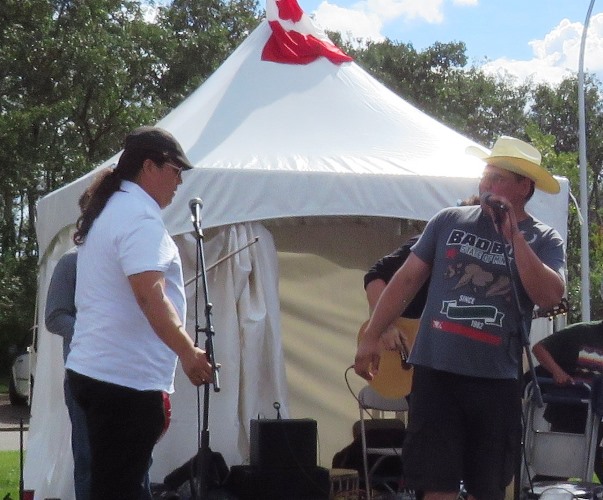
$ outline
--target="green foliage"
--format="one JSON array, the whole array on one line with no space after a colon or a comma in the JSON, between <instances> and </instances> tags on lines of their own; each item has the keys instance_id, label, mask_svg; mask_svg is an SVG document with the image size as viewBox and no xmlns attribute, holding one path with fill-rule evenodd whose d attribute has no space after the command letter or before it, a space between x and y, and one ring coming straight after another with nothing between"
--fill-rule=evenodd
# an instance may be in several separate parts
<instances>
[{"instance_id":1,"label":"green foliage","mask_svg":"<svg viewBox=\"0 0 603 500\"><path fill-rule=\"evenodd\" d=\"M37 282L37 270L36 261L30 258L17 259L13 257L6 257L0 270L0 373L8 370L14 354L10 351L11 347L24 348L23 339L30 338L31 327L34 314L34 303L31 296L23 292L28 290L35 294Z\"/></svg>"},{"instance_id":2,"label":"green foliage","mask_svg":"<svg viewBox=\"0 0 603 500\"><path fill-rule=\"evenodd\" d=\"M151 3L132 0L89 0L85 2L65 0L4 0L0 5L0 172L0 370L6 365L5 341L14 344L31 326L34 313L38 253L34 223L36 204L40 197L74 180L117 151L125 134L135 126L154 123L210 74L258 22L258 9L256 0L179 0L160 10L156 20L149 16Z\"/></svg>"},{"instance_id":3,"label":"green foliage","mask_svg":"<svg viewBox=\"0 0 603 500\"><path fill-rule=\"evenodd\" d=\"M164 59L170 63L165 66L160 97L170 106L175 106L202 83L216 69L259 23L258 14L258 5L256 0L230 0L226 2L219 0L175 0L170 7L161 10L159 21L165 32Z\"/></svg>"}]
</instances>

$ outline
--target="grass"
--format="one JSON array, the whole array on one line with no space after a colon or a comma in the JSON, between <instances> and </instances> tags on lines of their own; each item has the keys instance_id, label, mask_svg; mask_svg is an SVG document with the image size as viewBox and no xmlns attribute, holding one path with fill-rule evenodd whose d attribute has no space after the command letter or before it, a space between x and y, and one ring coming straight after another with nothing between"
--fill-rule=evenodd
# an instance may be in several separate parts
<instances>
[{"instance_id":1,"label":"grass","mask_svg":"<svg viewBox=\"0 0 603 500\"><path fill-rule=\"evenodd\" d=\"M0 500L19 500L20 461L20 451L0 451ZM0 393L8 393L8 376L0 376Z\"/></svg>"},{"instance_id":2,"label":"grass","mask_svg":"<svg viewBox=\"0 0 603 500\"><path fill-rule=\"evenodd\" d=\"M18 500L19 498L20 461L20 456L19 451L0 451L0 499L5 500Z\"/></svg>"}]
</instances>

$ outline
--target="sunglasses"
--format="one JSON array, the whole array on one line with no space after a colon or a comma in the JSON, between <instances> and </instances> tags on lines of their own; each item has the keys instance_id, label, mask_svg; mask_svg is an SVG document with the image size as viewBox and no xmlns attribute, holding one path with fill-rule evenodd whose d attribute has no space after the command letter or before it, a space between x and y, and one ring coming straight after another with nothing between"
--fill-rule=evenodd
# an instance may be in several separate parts
<instances>
[{"instance_id":1,"label":"sunglasses","mask_svg":"<svg viewBox=\"0 0 603 500\"><path fill-rule=\"evenodd\" d=\"M178 166L173 164L169 162L167 162L163 164L164 166L166 165L172 168L177 171L177 175L181 180L182 176L183 167Z\"/></svg>"}]
</instances>

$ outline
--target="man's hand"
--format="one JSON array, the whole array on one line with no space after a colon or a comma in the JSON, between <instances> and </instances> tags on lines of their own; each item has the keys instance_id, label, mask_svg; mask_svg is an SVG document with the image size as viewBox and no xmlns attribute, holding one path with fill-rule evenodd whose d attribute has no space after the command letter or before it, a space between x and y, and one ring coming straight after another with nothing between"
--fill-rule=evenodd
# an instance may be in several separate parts
<instances>
[{"instance_id":1,"label":"man's hand","mask_svg":"<svg viewBox=\"0 0 603 500\"><path fill-rule=\"evenodd\" d=\"M571 385L575 383L574 379L567 373L562 369L560 368L552 373L554 382L558 385L562 386Z\"/></svg>"},{"instance_id":2,"label":"man's hand","mask_svg":"<svg viewBox=\"0 0 603 500\"><path fill-rule=\"evenodd\" d=\"M355 358L354 371L360 376L369 381L373 379L374 375L377 373L379 366L381 345L379 339L380 338L372 339L366 335L361 341L358 346Z\"/></svg>"},{"instance_id":3,"label":"man's hand","mask_svg":"<svg viewBox=\"0 0 603 500\"><path fill-rule=\"evenodd\" d=\"M211 364L208 361L205 351L197 347L195 347L180 357L184 373L185 373L193 385L198 386L203 384L212 382L213 378L213 372Z\"/></svg>"},{"instance_id":4,"label":"man's hand","mask_svg":"<svg viewBox=\"0 0 603 500\"><path fill-rule=\"evenodd\" d=\"M495 210L489 205L484 205L484 209L491 217L497 231L502 230L505 240L512 244L513 235L519 232L517 218L512 204L507 198L495 194L491 194L487 197L491 202L495 203L501 207L504 207L504 210Z\"/></svg>"},{"instance_id":5,"label":"man's hand","mask_svg":"<svg viewBox=\"0 0 603 500\"><path fill-rule=\"evenodd\" d=\"M383 349L393 351L404 352L408 343L408 339L404 331L395 326L395 324L391 324L385 332L380 339Z\"/></svg>"}]
</instances>

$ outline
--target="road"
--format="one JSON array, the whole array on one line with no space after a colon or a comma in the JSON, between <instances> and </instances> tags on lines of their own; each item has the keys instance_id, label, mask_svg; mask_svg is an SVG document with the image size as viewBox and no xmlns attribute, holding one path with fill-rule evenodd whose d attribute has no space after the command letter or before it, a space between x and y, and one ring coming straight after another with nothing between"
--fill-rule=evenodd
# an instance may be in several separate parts
<instances>
[{"instance_id":1,"label":"road","mask_svg":"<svg viewBox=\"0 0 603 500\"><path fill-rule=\"evenodd\" d=\"M23 437L23 446L26 447L27 433L29 422L29 407L25 406L15 406L11 405L7 394L0 394L0 451L13 450L20 450L20 431L21 419L23 422L23 426L25 431Z\"/></svg>"}]
</instances>

